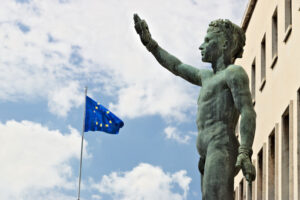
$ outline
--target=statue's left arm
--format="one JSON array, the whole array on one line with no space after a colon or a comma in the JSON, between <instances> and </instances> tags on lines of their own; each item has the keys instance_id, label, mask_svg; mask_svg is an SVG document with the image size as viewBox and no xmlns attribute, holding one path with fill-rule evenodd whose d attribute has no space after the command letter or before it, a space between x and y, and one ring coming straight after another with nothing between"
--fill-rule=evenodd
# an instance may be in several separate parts
<instances>
[{"instance_id":1,"label":"statue's left arm","mask_svg":"<svg viewBox=\"0 0 300 200\"><path fill-rule=\"evenodd\" d=\"M249 88L249 80L247 75L243 68L239 66L232 65L227 68L227 74L226 72L227 79L227 83L231 91L233 98L235 106L239 111L241 116L240 123L240 141L239 154L237 160L236 167L243 169L243 173L248 181L253 181L255 178L255 169L251 162L252 151L252 147L254 139L256 123L256 114L253 107L251 94Z\"/></svg>"}]
</instances>

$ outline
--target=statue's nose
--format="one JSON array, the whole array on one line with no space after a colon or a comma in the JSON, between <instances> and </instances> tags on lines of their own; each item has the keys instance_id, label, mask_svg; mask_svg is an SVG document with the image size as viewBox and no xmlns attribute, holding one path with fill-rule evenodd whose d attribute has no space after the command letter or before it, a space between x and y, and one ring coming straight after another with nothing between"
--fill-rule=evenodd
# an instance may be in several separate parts
<instances>
[{"instance_id":1,"label":"statue's nose","mask_svg":"<svg viewBox=\"0 0 300 200\"><path fill-rule=\"evenodd\" d=\"M203 50L204 48L203 49L203 45L204 44L200 45L199 50Z\"/></svg>"}]
</instances>

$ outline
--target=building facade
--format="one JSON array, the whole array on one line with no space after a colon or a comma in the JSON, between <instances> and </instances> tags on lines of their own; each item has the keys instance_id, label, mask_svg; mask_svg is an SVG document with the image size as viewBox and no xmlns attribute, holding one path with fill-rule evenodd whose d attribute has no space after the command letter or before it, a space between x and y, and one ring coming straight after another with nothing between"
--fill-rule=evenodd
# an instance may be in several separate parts
<instances>
[{"instance_id":1,"label":"building facade","mask_svg":"<svg viewBox=\"0 0 300 200\"><path fill-rule=\"evenodd\" d=\"M249 83L253 101L254 108L257 114L255 139L254 139L252 160L256 169L256 179L252 184L251 189L243 176L241 171L235 178L235 200L300 200L300 85L300 0L249 0L241 25L246 34L246 44L244 50L243 58L236 60L235 64L243 66L248 74L249 78ZM237 130L237 138L239 134Z\"/></svg>"}]
</instances>

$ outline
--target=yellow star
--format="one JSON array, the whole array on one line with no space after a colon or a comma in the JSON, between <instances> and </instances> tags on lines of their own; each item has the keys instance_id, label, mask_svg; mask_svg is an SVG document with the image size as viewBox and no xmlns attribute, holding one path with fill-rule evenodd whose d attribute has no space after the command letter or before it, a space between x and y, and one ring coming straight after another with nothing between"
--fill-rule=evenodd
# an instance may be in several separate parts
<instances>
[{"instance_id":1,"label":"yellow star","mask_svg":"<svg viewBox=\"0 0 300 200\"><path fill-rule=\"evenodd\" d=\"M98 109L98 106L95 106L95 109Z\"/></svg>"},{"instance_id":2,"label":"yellow star","mask_svg":"<svg viewBox=\"0 0 300 200\"><path fill-rule=\"evenodd\" d=\"M111 124L112 122L110 119L109 123Z\"/></svg>"},{"instance_id":3,"label":"yellow star","mask_svg":"<svg viewBox=\"0 0 300 200\"><path fill-rule=\"evenodd\" d=\"M104 125L107 127L110 125L106 124Z\"/></svg>"},{"instance_id":4,"label":"yellow star","mask_svg":"<svg viewBox=\"0 0 300 200\"><path fill-rule=\"evenodd\" d=\"M98 122L96 122L96 125L98 125Z\"/></svg>"},{"instance_id":5,"label":"yellow star","mask_svg":"<svg viewBox=\"0 0 300 200\"><path fill-rule=\"evenodd\" d=\"M100 127L102 127L102 123L101 122Z\"/></svg>"},{"instance_id":6,"label":"yellow star","mask_svg":"<svg viewBox=\"0 0 300 200\"><path fill-rule=\"evenodd\" d=\"M109 114L111 112L108 111L105 113Z\"/></svg>"}]
</instances>

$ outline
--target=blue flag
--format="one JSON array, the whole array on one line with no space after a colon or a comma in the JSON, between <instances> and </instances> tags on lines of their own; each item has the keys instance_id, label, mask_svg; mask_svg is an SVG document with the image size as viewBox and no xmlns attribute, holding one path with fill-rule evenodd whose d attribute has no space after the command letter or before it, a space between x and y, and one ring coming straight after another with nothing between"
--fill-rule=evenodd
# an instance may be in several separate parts
<instances>
[{"instance_id":1,"label":"blue flag","mask_svg":"<svg viewBox=\"0 0 300 200\"><path fill-rule=\"evenodd\" d=\"M92 99L90 97L86 96L86 110L85 123L85 127L84 132L91 131L101 131L112 134L118 134L120 128L122 128L124 124L124 122L99 103L98 103Z\"/></svg>"}]
</instances>

